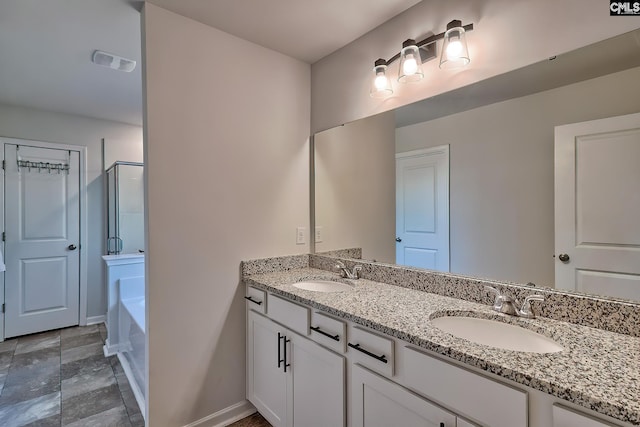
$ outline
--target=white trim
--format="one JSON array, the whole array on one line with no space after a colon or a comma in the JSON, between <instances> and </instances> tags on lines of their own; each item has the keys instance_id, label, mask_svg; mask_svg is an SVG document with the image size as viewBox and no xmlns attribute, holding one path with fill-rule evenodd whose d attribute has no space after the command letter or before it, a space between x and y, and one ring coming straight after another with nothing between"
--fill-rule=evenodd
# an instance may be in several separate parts
<instances>
[{"instance_id":1,"label":"white trim","mask_svg":"<svg viewBox=\"0 0 640 427\"><path fill-rule=\"evenodd\" d=\"M396 159L402 158L424 156L440 154L445 154L449 155L449 145L447 144L428 148L414 150L406 152L398 153L394 154Z\"/></svg>"},{"instance_id":2,"label":"white trim","mask_svg":"<svg viewBox=\"0 0 640 427\"><path fill-rule=\"evenodd\" d=\"M87 297L88 293L87 286L88 247L87 202L87 147L83 146L31 140L15 138L0 137L0 142L2 146L2 151L4 154L4 144L8 144L74 151L79 152L80 178L80 187L79 191L80 203L80 271L79 310L79 326L87 326L87 308L88 310ZM4 186L2 186L1 194L3 203L2 208L3 216L4 214ZM1 333L4 340L4 326Z\"/></svg>"},{"instance_id":3,"label":"white trim","mask_svg":"<svg viewBox=\"0 0 640 427\"><path fill-rule=\"evenodd\" d=\"M119 361L127 378L137 402L139 408L146 421L146 405L144 396L137 383L133 374L130 364L121 352L118 352L117 355Z\"/></svg>"},{"instance_id":4,"label":"white trim","mask_svg":"<svg viewBox=\"0 0 640 427\"><path fill-rule=\"evenodd\" d=\"M100 316L95 316L87 317L86 322L86 326L104 323L106 322L106 315L98 315Z\"/></svg>"},{"instance_id":5,"label":"white trim","mask_svg":"<svg viewBox=\"0 0 640 427\"><path fill-rule=\"evenodd\" d=\"M232 405L206 417L200 419L184 426L185 427L195 427L199 426L214 427L223 427L240 420L257 412L254 406L249 401L245 400Z\"/></svg>"}]
</instances>

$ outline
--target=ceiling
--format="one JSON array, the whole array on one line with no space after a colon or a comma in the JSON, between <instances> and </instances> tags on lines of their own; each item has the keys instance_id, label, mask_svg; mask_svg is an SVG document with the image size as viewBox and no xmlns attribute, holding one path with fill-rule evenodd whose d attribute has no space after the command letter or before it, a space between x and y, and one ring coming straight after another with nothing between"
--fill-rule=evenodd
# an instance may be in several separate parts
<instances>
[{"instance_id":1,"label":"ceiling","mask_svg":"<svg viewBox=\"0 0 640 427\"><path fill-rule=\"evenodd\" d=\"M138 125L142 125L142 93L139 0L1 0L0 8L0 104L4 104L86 116ZM150 0L156 5L215 27L229 33L309 63L316 61L363 35L399 13L416 4L418 0ZM96 48L137 61L138 65L132 73L125 73L94 65L89 59Z\"/></svg>"}]
</instances>

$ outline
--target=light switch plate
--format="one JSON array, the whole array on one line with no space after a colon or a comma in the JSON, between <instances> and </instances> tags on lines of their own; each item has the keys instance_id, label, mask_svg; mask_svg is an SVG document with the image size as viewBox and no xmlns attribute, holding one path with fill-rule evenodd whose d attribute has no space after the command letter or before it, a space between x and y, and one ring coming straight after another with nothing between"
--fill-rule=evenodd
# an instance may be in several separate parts
<instances>
[{"instance_id":1,"label":"light switch plate","mask_svg":"<svg viewBox=\"0 0 640 427\"><path fill-rule=\"evenodd\" d=\"M296 244L305 244L306 242L306 228L304 227L297 227L296 232Z\"/></svg>"},{"instance_id":2,"label":"light switch plate","mask_svg":"<svg viewBox=\"0 0 640 427\"><path fill-rule=\"evenodd\" d=\"M321 226L316 226L315 229L315 242L318 243L319 243L323 241L323 231L322 233L323 227Z\"/></svg>"}]
</instances>

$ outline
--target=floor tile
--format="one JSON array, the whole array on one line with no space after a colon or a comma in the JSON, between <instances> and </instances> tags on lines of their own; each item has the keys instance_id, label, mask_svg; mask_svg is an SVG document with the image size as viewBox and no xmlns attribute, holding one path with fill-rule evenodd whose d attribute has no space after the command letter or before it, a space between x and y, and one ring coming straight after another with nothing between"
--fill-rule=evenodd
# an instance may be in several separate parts
<instances>
[{"instance_id":1,"label":"floor tile","mask_svg":"<svg viewBox=\"0 0 640 427\"><path fill-rule=\"evenodd\" d=\"M62 406L62 425L66 425L94 415L123 405L122 398L118 390L117 385L113 385L99 389L80 395L71 397L67 399L63 399Z\"/></svg>"},{"instance_id":2,"label":"floor tile","mask_svg":"<svg viewBox=\"0 0 640 427\"><path fill-rule=\"evenodd\" d=\"M58 346L60 342L60 331L50 331L45 333L35 334L18 338L14 353L15 355L22 354Z\"/></svg>"},{"instance_id":3,"label":"floor tile","mask_svg":"<svg viewBox=\"0 0 640 427\"><path fill-rule=\"evenodd\" d=\"M122 399L126 408L128 413L130 416L140 414L141 412L134 394L132 390L121 393Z\"/></svg>"},{"instance_id":4,"label":"floor tile","mask_svg":"<svg viewBox=\"0 0 640 427\"><path fill-rule=\"evenodd\" d=\"M17 380L13 377L9 377L3 388L0 398L0 405L9 405L47 395L60 391L60 376L59 369L55 369L54 371L44 372L41 369L39 375L31 375L27 376L21 375L22 380Z\"/></svg>"},{"instance_id":5,"label":"floor tile","mask_svg":"<svg viewBox=\"0 0 640 427\"><path fill-rule=\"evenodd\" d=\"M57 364L60 364L60 351L58 347L48 347L40 350L28 352L29 353L14 354L11 364L11 370L22 367L43 364L51 363L51 361L55 359Z\"/></svg>"},{"instance_id":6,"label":"floor tile","mask_svg":"<svg viewBox=\"0 0 640 427\"><path fill-rule=\"evenodd\" d=\"M99 355L104 357L103 348L103 342L94 343L62 350L61 355L61 363L64 364L78 360L84 359L93 356Z\"/></svg>"},{"instance_id":7,"label":"floor tile","mask_svg":"<svg viewBox=\"0 0 640 427\"><path fill-rule=\"evenodd\" d=\"M38 364L17 367L11 366L8 374L5 380L5 387L25 384L31 381L46 379L50 377L60 377L60 367L59 360L55 358L51 358Z\"/></svg>"},{"instance_id":8,"label":"floor tile","mask_svg":"<svg viewBox=\"0 0 640 427\"><path fill-rule=\"evenodd\" d=\"M4 372L4 373L8 372L9 367L11 363L13 356L13 351L7 351L5 352L1 352L0 355L0 372Z\"/></svg>"},{"instance_id":9,"label":"floor tile","mask_svg":"<svg viewBox=\"0 0 640 427\"><path fill-rule=\"evenodd\" d=\"M10 405L0 407L0 425L4 427L20 427L28 424L40 419L45 419L60 413L60 393L58 392Z\"/></svg>"},{"instance_id":10,"label":"floor tile","mask_svg":"<svg viewBox=\"0 0 640 427\"><path fill-rule=\"evenodd\" d=\"M79 327L73 327L67 328L60 330L61 340L72 337L89 334L99 332L99 325L89 325L91 326Z\"/></svg>"},{"instance_id":11,"label":"floor tile","mask_svg":"<svg viewBox=\"0 0 640 427\"><path fill-rule=\"evenodd\" d=\"M0 342L0 352L4 353L5 352L14 352L17 344L17 339L11 339L7 340L3 341L5 342Z\"/></svg>"},{"instance_id":12,"label":"floor tile","mask_svg":"<svg viewBox=\"0 0 640 427\"><path fill-rule=\"evenodd\" d=\"M77 375L90 374L101 370L106 367L110 367L109 361L102 355L97 355L63 364L61 368L61 379L65 380Z\"/></svg>"},{"instance_id":13,"label":"floor tile","mask_svg":"<svg viewBox=\"0 0 640 427\"><path fill-rule=\"evenodd\" d=\"M76 421L69 424L62 424L67 427L130 427L131 423L124 406L119 406L103 412Z\"/></svg>"},{"instance_id":14,"label":"floor tile","mask_svg":"<svg viewBox=\"0 0 640 427\"><path fill-rule=\"evenodd\" d=\"M24 427L60 427L61 423L61 414L57 414L43 419L39 419L35 421L25 425Z\"/></svg>"},{"instance_id":15,"label":"floor tile","mask_svg":"<svg viewBox=\"0 0 640 427\"><path fill-rule=\"evenodd\" d=\"M76 347L83 346L91 344L99 343L103 343L103 341L98 330L92 332L68 337L61 339L61 349L65 350Z\"/></svg>"},{"instance_id":16,"label":"floor tile","mask_svg":"<svg viewBox=\"0 0 640 427\"><path fill-rule=\"evenodd\" d=\"M258 412L252 415L229 425L229 427L271 427L271 424L266 421Z\"/></svg>"},{"instance_id":17,"label":"floor tile","mask_svg":"<svg viewBox=\"0 0 640 427\"><path fill-rule=\"evenodd\" d=\"M74 396L84 394L99 389L111 386L116 384L116 380L113 374L111 367L107 366L99 371L77 375L62 381L61 387L63 402Z\"/></svg>"},{"instance_id":18,"label":"floor tile","mask_svg":"<svg viewBox=\"0 0 640 427\"><path fill-rule=\"evenodd\" d=\"M129 417L131 418L130 419L131 425L133 427L145 427L145 422L144 418L141 413Z\"/></svg>"}]
</instances>

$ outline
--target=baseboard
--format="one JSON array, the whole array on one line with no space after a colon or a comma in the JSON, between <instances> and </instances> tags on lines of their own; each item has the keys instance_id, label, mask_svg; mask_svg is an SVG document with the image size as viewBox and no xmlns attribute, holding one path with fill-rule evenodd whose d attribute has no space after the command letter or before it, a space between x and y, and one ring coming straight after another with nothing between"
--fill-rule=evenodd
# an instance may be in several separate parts
<instances>
[{"instance_id":1,"label":"baseboard","mask_svg":"<svg viewBox=\"0 0 640 427\"><path fill-rule=\"evenodd\" d=\"M142 416L146 419L146 405L144 395L140 389L136 381L129 363L122 353L118 352L117 355L119 361L128 380L141 412Z\"/></svg>"},{"instance_id":2,"label":"baseboard","mask_svg":"<svg viewBox=\"0 0 640 427\"><path fill-rule=\"evenodd\" d=\"M184 426L185 427L225 427L256 412L255 407L248 401L246 400L230 406L206 417Z\"/></svg>"},{"instance_id":3,"label":"baseboard","mask_svg":"<svg viewBox=\"0 0 640 427\"><path fill-rule=\"evenodd\" d=\"M87 326L96 324L105 323L106 321L106 315L98 315L100 316L95 316L87 317L86 322Z\"/></svg>"}]
</instances>

